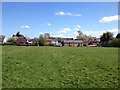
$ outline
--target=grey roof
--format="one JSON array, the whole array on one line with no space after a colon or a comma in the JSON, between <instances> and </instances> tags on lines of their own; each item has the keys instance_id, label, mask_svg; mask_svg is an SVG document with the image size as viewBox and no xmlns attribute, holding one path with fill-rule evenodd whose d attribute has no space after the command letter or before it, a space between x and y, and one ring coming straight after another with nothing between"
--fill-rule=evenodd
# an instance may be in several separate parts
<instances>
[{"instance_id":1,"label":"grey roof","mask_svg":"<svg viewBox=\"0 0 120 90\"><path fill-rule=\"evenodd\" d=\"M83 43L83 41L81 40L64 40L64 43Z\"/></svg>"}]
</instances>

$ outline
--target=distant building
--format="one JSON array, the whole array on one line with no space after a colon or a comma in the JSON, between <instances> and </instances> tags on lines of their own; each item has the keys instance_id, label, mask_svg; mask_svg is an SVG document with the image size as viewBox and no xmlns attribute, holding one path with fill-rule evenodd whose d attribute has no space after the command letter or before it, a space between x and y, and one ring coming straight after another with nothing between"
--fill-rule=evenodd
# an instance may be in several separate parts
<instances>
[{"instance_id":1,"label":"distant building","mask_svg":"<svg viewBox=\"0 0 120 90\"><path fill-rule=\"evenodd\" d=\"M57 39L52 39L51 41L51 45L57 46L61 46L61 41L60 41Z\"/></svg>"},{"instance_id":2,"label":"distant building","mask_svg":"<svg viewBox=\"0 0 120 90\"><path fill-rule=\"evenodd\" d=\"M62 38L62 40L73 40L73 38Z\"/></svg>"},{"instance_id":3,"label":"distant building","mask_svg":"<svg viewBox=\"0 0 120 90\"><path fill-rule=\"evenodd\" d=\"M77 47L84 46L97 46L99 44L100 40L100 39L95 37L89 36L88 36L84 34L80 31L78 31L78 37L77 35L76 39L70 38L54 37L50 37L49 33L41 34L40 34L39 38L35 38L31 39L24 36L25 35L20 34L20 32L17 32L15 36L14 34L12 37L11 43L15 45L22 45L33 46L33 45L37 46L38 45L39 47L40 39L39 41L40 37L42 40L42 38L46 40L44 41L46 41L44 45L47 46L51 45L58 46L73 46ZM0 43L2 44L5 37L1 35L0 38Z\"/></svg>"},{"instance_id":4,"label":"distant building","mask_svg":"<svg viewBox=\"0 0 120 90\"><path fill-rule=\"evenodd\" d=\"M18 36L20 37L15 37L12 43L18 45L25 45L27 43L27 39L23 36Z\"/></svg>"},{"instance_id":5,"label":"distant building","mask_svg":"<svg viewBox=\"0 0 120 90\"><path fill-rule=\"evenodd\" d=\"M80 47L78 46L83 46L83 41L81 40L71 38L67 38L53 37L49 37L53 40L51 40L51 44L57 46L73 46L78 47L76 46Z\"/></svg>"},{"instance_id":6,"label":"distant building","mask_svg":"<svg viewBox=\"0 0 120 90\"><path fill-rule=\"evenodd\" d=\"M33 45L38 46L39 43L38 42L39 39L37 38L33 38L35 39L27 39L27 44L25 44L29 46Z\"/></svg>"},{"instance_id":7,"label":"distant building","mask_svg":"<svg viewBox=\"0 0 120 90\"><path fill-rule=\"evenodd\" d=\"M83 46L83 41L81 40L64 40L64 46L73 46L78 47Z\"/></svg>"},{"instance_id":8,"label":"distant building","mask_svg":"<svg viewBox=\"0 0 120 90\"><path fill-rule=\"evenodd\" d=\"M48 46L52 43L52 39L47 39L45 43L45 46Z\"/></svg>"}]
</instances>

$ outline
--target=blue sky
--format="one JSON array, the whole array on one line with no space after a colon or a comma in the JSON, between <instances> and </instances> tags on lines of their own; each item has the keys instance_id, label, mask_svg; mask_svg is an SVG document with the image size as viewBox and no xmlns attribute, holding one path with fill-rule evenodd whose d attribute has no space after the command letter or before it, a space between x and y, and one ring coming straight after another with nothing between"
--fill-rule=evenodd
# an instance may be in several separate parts
<instances>
[{"instance_id":1,"label":"blue sky","mask_svg":"<svg viewBox=\"0 0 120 90\"><path fill-rule=\"evenodd\" d=\"M2 0L2 2L119 2L119 0Z\"/></svg>"},{"instance_id":2,"label":"blue sky","mask_svg":"<svg viewBox=\"0 0 120 90\"><path fill-rule=\"evenodd\" d=\"M25 35L30 38L39 37L40 33L44 33L46 32L50 33L51 36L60 37L71 37L75 38L77 35L77 31L80 30L85 34L97 37L100 37L101 34L106 31L110 31L114 33L115 36L118 30L118 21L117 23L118 17L117 19L118 11L118 3L116 2L76 2L72 3L68 2L43 2L3 2L2 5L2 35L3 33L6 37L6 38L10 37L14 34L19 31L21 34Z\"/></svg>"}]
</instances>

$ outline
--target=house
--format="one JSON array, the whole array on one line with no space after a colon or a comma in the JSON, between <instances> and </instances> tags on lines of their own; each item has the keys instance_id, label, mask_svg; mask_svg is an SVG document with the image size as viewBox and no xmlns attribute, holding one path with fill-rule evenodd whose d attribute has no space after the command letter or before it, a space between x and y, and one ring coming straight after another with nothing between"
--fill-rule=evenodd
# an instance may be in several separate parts
<instances>
[{"instance_id":1,"label":"house","mask_svg":"<svg viewBox=\"0 0 120 90\"><path fill-rule=\"evenodd\" d=\"M40 42L43 42L38 39L40 38L44 38L46 41L44 45L47 46L53 45L56 46L73 46L77 47L84 46L95 46L99 45L99 43L100 39L95 37L85 35L80 31L78 31L78 37L77 35L76 39L70 38L54 37L50 37L49 33L45 33L44 36L42 33L39 37L39 38L30 39L21 34L19 33L21 32L17 32L15 36L14 34L12 37L12 41L11 41L13 45L20 45L35 46L39 46ZM1 42L3 42L2 40L1 38Z\"/></svg>"},{"instance_id":2,"label":"house","mask_svg":"<svg viewBox=\"0 0 120 90\"><path fill-rule=\"evenodd\" d=\"M27 39L23 36L15 37L17 36L15 36L13 41L12 42L13 44L18 45L26 45L27 41Z\"/></svg>"},{"instance_id":3,"label":"house","mask_svg":"<svg viewBox=\"0 0 120 90\"><path fill-rule=\"evenodd\" d=\"M51 44L55 46L83 46L83 41L81 40L70 38L52 38Z\"/></svg>"},{"instance_id":4,"label":"house","mask_svg":"<svg viewBox=\"0 0 120 90\"><path fill-rule=\"evenodd\" d=\"M33 43L33 39L27 39L27 43L31 45Z\"/></svg>"},{"instance_id":5,"label":"house","mask_svg":"<svg viewBox=\"0 0 120 90\"><path fill-rule=\"evenodd\" d=\"M62 40L73 40L73 38L62 38Z\"/></svg>"},{"instance_id":6,"label":"house","mask_svg":"<svg viewBox=\"0 0 120 90\"><path fill-rule=\"evenodd\" d=\"M99 42L98 38L89 36L85 36L83 39L83 45L85 46L96 45L96 47Z\"/></svg>"},{"instance_id":7,"label":"house","mask_svg":"<svg viewBox=\"0 0 120 90\"><path fill-rule=\"evenodd\" d=\"M64 46L73 46L78 47L83 46L83 41L81 40L64 40L63 43L64 41Z\"/></svg>"},{"instance_id":8,"label":"house","mask_svg":"<svg viewBox=\"0 0 120 90\"><path fill-rule=\"evenodd\" d=\"M58 46L62 46L61 41L57 39L52 39L51 41L51 45Z\"/></svg>"},{"instance_id":9,"label":"house","mask_svg":"<svg viewBox=\"0 0 120 90\"><path fill-rule=\"evenodd\" d=\"M27 44L25 45L32 46L38 46L39 44L38 40L40 40L38 38L30 39L28 38L27 40Z\"/></svg>"},{"instance_id":10,"label":"house","mask_svg":"<svg viewBox=\"0 0 120 90\"><path fill-rule=\"evenodd\" d=\"M52 40L53 39L47 39L45 43L45 46L49 46L51 44Z\"/></svg>"}]
</instances>

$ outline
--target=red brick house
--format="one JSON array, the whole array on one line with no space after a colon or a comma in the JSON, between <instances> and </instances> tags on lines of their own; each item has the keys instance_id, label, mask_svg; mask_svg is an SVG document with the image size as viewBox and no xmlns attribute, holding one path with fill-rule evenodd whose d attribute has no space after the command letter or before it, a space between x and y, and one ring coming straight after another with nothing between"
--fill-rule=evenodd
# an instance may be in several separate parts
<instances>
[{"instance_id":1,"label":"red brick house","mask_svg":"<svg viewBox=\"0 0 120 90\"><path fill-rule=\"evenodd\" d=\"M12 43L18 45L26 45L27 41L27 39L23 36L19 36L21 37L14 37L14 39Z\"/></svg>"},{"instance_id":2,"label":"red brick house","mask_svg":"<svg viewBox=\"0 0 120 90\"><path fill-rule=\"evenodd\" d=\"M45 46L49 46L51 43L52 39L47 39L45 43Z\"/></svg>"},{"instance_id":3,"label":"red brick house","mask_svg":"<svg viewBox=\"0 0 120 90\"><path fill-rule=\"evenodd\" d=\"M33 38L35 39L27 39L27 45L31 46L32 44L32 46L35 45L35 46L39 45L38 38Z\"/></svg>"}]
</instances>

